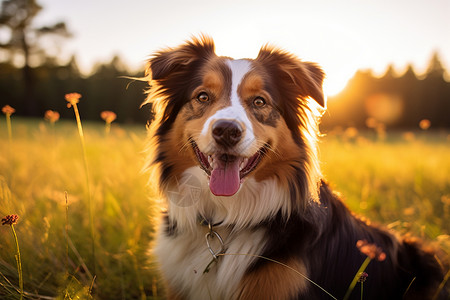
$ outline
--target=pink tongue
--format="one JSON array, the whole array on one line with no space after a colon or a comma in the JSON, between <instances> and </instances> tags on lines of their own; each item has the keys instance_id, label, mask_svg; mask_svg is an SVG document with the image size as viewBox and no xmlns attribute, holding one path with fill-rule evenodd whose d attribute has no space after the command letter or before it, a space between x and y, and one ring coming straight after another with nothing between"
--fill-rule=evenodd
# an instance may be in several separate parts
<instances>
[{"instance_id":1,"label":"pink tongue","mask_svg":"<svg viewBox=\"0 0 450 300\"><path fill-rule=\"evenodd\" d=\"M210 182L209 186L212 193L217 196L232 196L239 190L240 184L239 168L240 160L236 158L234 161L229 161L225 162L219 159L215 159L217 166L212 170L210 178Z\"/></svg>"}]
</instances>

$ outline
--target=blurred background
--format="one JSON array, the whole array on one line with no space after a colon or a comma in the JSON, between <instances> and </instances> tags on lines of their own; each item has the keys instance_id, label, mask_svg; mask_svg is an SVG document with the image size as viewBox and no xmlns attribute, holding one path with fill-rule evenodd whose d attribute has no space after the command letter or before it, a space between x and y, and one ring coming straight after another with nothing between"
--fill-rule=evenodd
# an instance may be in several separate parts
<instances>
[{"instance_id":1,"label":"blurred background","mask_svg":"<svg viewBox=\"0 0 450 300\"><path fill-rule=\"evenodd\" d=\"M448 128L450 124L450 40L447 35L450 30L450 1L444 0L352 1L297 1L291 0L269 1L264 0L232 1L153 1L133 0L129 1L87 0L2 0L1 4L0 23L0 106L11 105L19 116L43 117L45 110L57 110L63 118L72 117L72 112L65 107L64 94L76 91L83 95L80 110L84 119L100 121L100 112L106 110L115 111L118 122L135 123L145 122L149 114L149 108L138 109L144 98L145 84L120 77L123 76L143 76L146 58L161 47L178 45L191 36L203 33L210 35L215 39L218 54L236 58L255 57L263 44L269 43L282 47L305 60L317 62L323 67L327 75L325 90L328 97L328 111L322 123L323 131L342 127L367 128L380 127L418 129L422 120L427 120L430 128Z\"/></svg>"},{"instance_id":2,"label":"blurred background","mask_svg":"<svg viewBox=\"0 0 450 300\"><path fill-rule=\"evenodd\" d=\"M320 63L326 73L325 92L328 97L328 109L322 118L321 130L326 133L320 140L320 158L323 174L352 211L401 234L410 233L438 245L449 257L450 251L450 37L450 0L270 0L189 0L134 0L122 1L100 0L0 0L0 116L0 217L18 214L17 233L23 267L16 267L18 249L6 226L0 226L0 299L164 299L160 276L149 252L162 202L152 185L156 180L141 170L145 160L146 123L150 116L150 107L139 108L145 97L146 83L124 77L143 77L146 60L159 49L178 45L193 35L208 34L215 39L217 54L238 58L255 58L262 45L269 43L284 48L304 60ZM86 135L81 134L74 117L75 106L69 110L65 96L75 98L82 95L78 106Z\"/></svg>"}]
</instances>

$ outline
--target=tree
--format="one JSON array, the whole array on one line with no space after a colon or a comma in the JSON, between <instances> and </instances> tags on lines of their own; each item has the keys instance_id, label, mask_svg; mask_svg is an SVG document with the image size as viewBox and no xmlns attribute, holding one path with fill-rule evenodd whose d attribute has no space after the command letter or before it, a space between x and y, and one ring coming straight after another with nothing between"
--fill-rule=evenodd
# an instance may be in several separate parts
<instances>
[{"instance_id":1,"label":"tree","mask_svg":"<svg viewBox=\"0 0 450 300\"><path fill-rule=\"evenodd\" d=\"M450 84L446 82L444 77L446 70L440 59L438 52L434 52L429 62L425 78L422 83L423 85L422 96L424 100L421 109L423 112L423 118L429 119L432 123L432 127L441 127L448 126L450 123L448 116L450 107Z\"/></svg>"},{"instance_id":2,"label":"tree","mask_svg":"<svg viewBox=\"0 0 450 300\"><path fill-rule=\"evenodd\" d=\"M64 22L59 22L55 24L38 28L33 27L33 20L43 8L35 0L3 0L0 15L0 29L8 32L9 39L4 42L0 42L0 48L8 51L10 60L16 63L20 58L22 67L22 79L24 87L23 102L27 114L32 115L37 109L37 105L34 96L34 91L35 85L32 67L32 59L37 60L40 58L45 57L45 53L39 45L39 41L43 36L52 35L62 37L69 37L70 35Z\"/></svg>"},{"instance_id":3,"label":"tree","mask_svg":"<svg viewBox=\"0 0 450 300\"><path fill-rule=\"evenodd\" d=\"M438 52L434 52L429 62L429 64L426 73L427 77L431 77L440 78L440 79L444 78L445 71L446 71L442 63Z\"/></svg>"}]
</instances>

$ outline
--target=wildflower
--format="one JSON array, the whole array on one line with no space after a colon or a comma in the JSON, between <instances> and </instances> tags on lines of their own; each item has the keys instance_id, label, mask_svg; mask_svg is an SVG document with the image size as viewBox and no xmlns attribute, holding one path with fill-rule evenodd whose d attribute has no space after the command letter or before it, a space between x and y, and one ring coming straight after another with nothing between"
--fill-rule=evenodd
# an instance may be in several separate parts
<instances>
[{"instance_id":1,"label":"wildflower","mask_svg":"<svg viewBox=\"0 0 450 300\"><path fill-rule=\"evenodd\" d=\"M378 123L375 129L375 130L377 134L378 139L383 140L386 138L386 125L382 123Z\"/></svg>"},{"instance_id":2,"label":"wildflower","mask_svg":"<svg viewBox=\"0 0 450 300\"><path fill-rule=\"evenodd\" d=\"M371 259L376 259L381 262L385 260L386 259L386 255L381 248L375 245L376 244L371 244L366 240L358 240L356 244L356 246L359 250L360 252L364 254Z\"/></svg>"},{"instance_id":3,"label":"wildflower","mask_svg":"<svg viewBox=\"0 0 450 300\"><path fill-rule=\"evenodd\" d=\"M77 93L70 93L65 95L65 98L68 103L67 107L69 108L73 107L78 129L78 132L80 139L83 152L84 166L86 177L89 208L89 215L91 231L92 251L94 266L94 272L95 274L96 266L95 244L94 241L95 240L94 233L94 228L93 221L94 219L92 211L93 210L92 205L90 187L89 175L88 168L87 155L85 142L83 130L80 116L77 104L79 102L79 98L81 98L81 94Z\"/></svg>"},{"instance_id":4,"label":"wildflower","mask_svg":"<svg viewBox=\"0 0 450 300\"><path fill-rule=\"evenodd\" d=\"M12 115L15 111L15 109L9 105L6 105L2 108L2 112L6 115L10 115L8 116Z\"/></svg>"},{"instance_id":5,"label":"wildflower","mask_svg":"<svg viewBox=\"0 0 450 300\"><path fill-rule=\"evenodd\" d=\"M70 94L66 94L65 97L66 101L70 103L67 104L68 109L69 108L74 105L78 103L79 103L79 99L81 98L81 94L77 93L68 93Z\"/></svg>"},{"instance_id":6,"label":"wildflower","mask_svg":"<svg viewBox=\"0 0 450 300\"><path fill-rule=\"evenodd\" d=\"M2 225L12 225L16 224L19 217L18 215L14 214L10 215L5 216L7 217L2 218Z\"/></svg>"},{"instance_id":7,"label":"wildflower","mask_svg":"<svg viewBox=\"0 0 450 300\"><path fill-rule=\"evenodd\" d=\"M407 207L409 208L405 208L403 211L403 214L407 216L411 216L414 215L415 211L416 211L414 207Z\"/></svg>"},{"instance_id":8,"label":"wildflower","mask_svg":"<svg viewBox=\"0 0 450 300\"><path fill-rule=\"evenodd\" d=\"M358 130L354 127L349 127L345 130L344 134L346 137L352 139L352 138L356 138L358 134Z\"/></svg>"},{"instance_id":9,"label":"wildflower","mask_svg":"<svg viewBox=\"0 0 450 300\"><path fill-rule=\"evenodd\" d=\"M366 272L362 272L361 274L360 272L360 276L358 282L362 283L366 281L368 277L368 274Z\"/></svg>"},{"instance_id":10,"label":"wildflower","mask_svg":"<svg viewBox=\"0 0 450 300\"><path fill-rule=\"evenodd\" d=\"M110 111L102 111L100 115L101 117L105 122L105 133L109 135L111 124L116 118L117 116L114 112Z\"/></svg>"},{"instance_id":11,"label":"wildflower","mask_svg":"<svg viewBox=\"0 0 450 300\"><path fill-rule=\"evenodd\" d=\"M2 225L10 225L11 230L14 238L16 249L15 259L16 259L18 273L19 279L19 284L20 300L24 299L23 298L24 291L23 290L23 275L22 268L20 251L19 246L17 235L13 225L17 223L19 216L15 214L11 214L13 215L8 215L3 218L2 219Z\"/></svg>"},{"instance_id":12,"label":"wildflower","mask_svg":"<svg viewBox=\"0 0 450 300\"><path fill-rule=\"evenodd\" d=\"M103 120L107 123L109 124L113 122L117 117L117 116L114 112L110 111L102 111L100 115Z\"/></svg>"},{"instance_id":13,"label":"wildflower","mask_svg":"<svg viewBox=\"0 0 450 300\"><path fill-rule=\"evenodd\" d=\"M426 119L422 119L419 123L419 127L423 130L426 130L430 128L431 124L430 120Z\"/></svg>"},{"instance_id":14,"label":"wildflower","mask_svg":"<svg viewBox=\"0 0 450 300\"><path fill-rule=\"evenodd\" d=\"M409 142L413 142L415 139L415 134L413 132L409 131L404 133L403 132L402 138L403 136L403 139Z\"/></svg>"},{"instance_id":15,"label":"wildflower","mask_svg":"<svg viewBox=\"0 0 450 300\"><path fill-rule=\"evenodd\" d=\"M49 122L53 124L54 123L59 120L60 116L60 114L56 111L48 110L45 112L44 119L49 121Z\"/></svg>"},{"instance_id":16,"label":"wildflower","mask_svg":"<svg viewBox=\"0 0 450 300\"><path fill-rule=\"evenodd\" d=\"M367 256L356 273L351 283L348 288L346 293L343 299L345 300L349 299L349 298L357 283L361 283L361 299L363 299L363 284L369 276L365 271L370 262L374 259L377 259L378 261L382 261L386 259L386 254L382 250L382 249L378 247L374 244L370 244L367 240L357 240L356 246L359 250L359 251Z\"/></svg>"},{"instance_id":17,"label":"wildflower","mask_svg":"<svg viewBox=\"0 0 450 300\"><path fill-rule=\"evenodd\" d=\"M376 119L372 117L368 118L367 118L365 122L367 127L370 128L374 128L372 129L376 128L378 123Z\"/></svg>"},{"instance_id":18,"label":"wildflower","mask_svg":"<svg viewBox=\"0 0 450 300\"><path fill-rule=\"evenodd\" d=\"M10 145L12 142L12 131L11 120L11 116L15 111L16 110L12 107L8 105L6 105L2 108L2 112L6 115L6 119L8 134Z\"/></svg>"}]
</instances>

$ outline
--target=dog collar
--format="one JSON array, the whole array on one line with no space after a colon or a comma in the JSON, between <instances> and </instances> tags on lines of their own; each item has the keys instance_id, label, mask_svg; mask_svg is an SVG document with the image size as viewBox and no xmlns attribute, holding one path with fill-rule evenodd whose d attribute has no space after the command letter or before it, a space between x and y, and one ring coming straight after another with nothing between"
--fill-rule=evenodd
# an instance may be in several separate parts
<instances>
[{"instance_id":1,"label":"dog collar","mask_svg":"<svg viewBox=\"0 0 450 300\"><path fill-rule=\"evenodd\" d=\"M222 238L218 232L213 227L219 226L224 222L212 223L205 218L201 217L199 219L199 224L202 226L207 226L209 230L205 235L206 246L212 256L212 260L206 267L203 273L208 273L212 264L218 260L219 255L222 255L225 251L225 247L224 242Z\"/></svg>"},{"instance_id":2,"label":"dog collar","mask_svg":"<svg viewBox=\"0 0 450 300\"><path fill-rule=\"evenodd\" d=\"M201 216L198 217L198 222L201 226L205 226L209 228L211 228L219 226L224 223L223 222L223 221L215 223L213 223L209 220L208 219Z\"/></svg>"}]
</instances>

